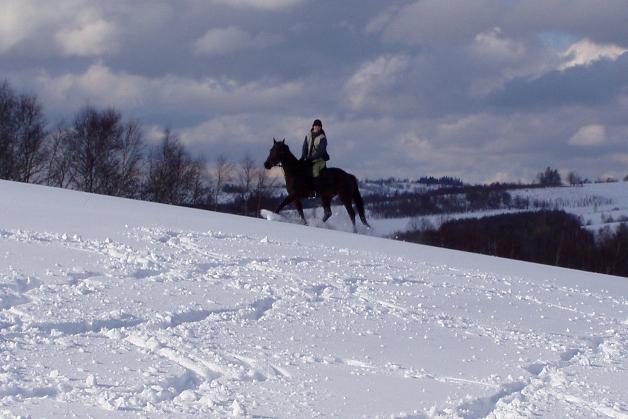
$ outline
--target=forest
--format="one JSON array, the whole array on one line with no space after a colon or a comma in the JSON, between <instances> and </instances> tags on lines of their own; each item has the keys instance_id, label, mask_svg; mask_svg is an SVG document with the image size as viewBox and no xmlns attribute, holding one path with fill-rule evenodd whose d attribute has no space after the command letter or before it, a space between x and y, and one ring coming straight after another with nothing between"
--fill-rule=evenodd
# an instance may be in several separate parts
<instances>
[{"instance_id":1,"label":"forest","mask_svg":"<svg viewBox=\"0 0 628 419\"><path fill-rule=\"evenodd\" d=\"M397 234L396 239L429 245L562 267L628 277L628 227L626 223L621 223L614 229L606 227L597 234L583 228L580 218L562 211L552 210L542 210L469 219L455 220L444 223L439 228L410 231Z\"/></svg>"}]
</instances>

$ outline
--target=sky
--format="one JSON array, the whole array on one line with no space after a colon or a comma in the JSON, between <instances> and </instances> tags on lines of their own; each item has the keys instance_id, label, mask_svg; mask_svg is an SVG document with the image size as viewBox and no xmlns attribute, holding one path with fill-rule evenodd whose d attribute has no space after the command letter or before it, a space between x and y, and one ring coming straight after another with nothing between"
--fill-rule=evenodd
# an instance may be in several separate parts
<instances>
[{"instance_id":1,"label":"sky","mask_svg":"<svg viewBox=\"0 0 628 419\"><path fill-rule=\"evenodd\" d=\"M440 176L455 176L469 182L529 181L548 166L593 179L610 175L621 179L628 174L628 24L626 0L386 0L108 0L0 0L0 77L17 90L39 96L51 127L71 119L82 106L115 107L126 117L142 121L148 143L156 143L166 127L175 132L193 154L211 161L221 154L237 161L247 154L261 163L275 138L284 138L296 154L313 119L321 118L328 137L329 165L343 168L362 178Z\"/></svg>"}]
</instances>

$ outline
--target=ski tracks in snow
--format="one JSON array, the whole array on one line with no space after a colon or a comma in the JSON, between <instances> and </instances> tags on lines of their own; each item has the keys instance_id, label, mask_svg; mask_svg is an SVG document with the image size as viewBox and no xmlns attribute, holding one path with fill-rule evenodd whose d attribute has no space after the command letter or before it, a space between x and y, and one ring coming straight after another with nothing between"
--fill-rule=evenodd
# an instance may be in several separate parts
<instances>
[{"instance_id":1,"label":"ski tracks in snow","mask_svg":"<svg viewBox=\"0 0 628 419\"><path fill-rule=\"evenodd\" d=\"M82 412L81 407L150 415L281 416L347 415L441 417L523 417L558 413L579 416L595 415L626 418L626 398L612 386L626 371L628 337L625 315L626 299L600 291L536 282L528 278L503 278L483 272L468 272L378 253L297 242L276 242L266 237L235 235L214 231L180 231L154 227L127 228L114 239L95 240L69 234L0 230L0 245L12 262L0 271L0 355L5 359L0 374L0 408L16 414L49 403Z\"/></svg>"}]
</instances>

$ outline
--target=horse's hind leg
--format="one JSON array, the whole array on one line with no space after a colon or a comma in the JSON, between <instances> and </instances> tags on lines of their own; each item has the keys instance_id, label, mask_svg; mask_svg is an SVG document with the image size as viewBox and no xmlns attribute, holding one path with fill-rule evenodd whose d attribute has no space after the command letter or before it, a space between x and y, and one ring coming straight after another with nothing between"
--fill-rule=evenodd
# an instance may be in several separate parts
<instances>
[{"instance_id":1,"label":"horse's hind leg","mask_svg":"<svg viewBox=\"0 0 628 419\"><path fill-rule=\"evenodd\" d=\"M345 207L352 222L353 227L353 231L356 232L357 230L355 222L355 217L356 215L352 205L352 200L350 195L341 194L340 197L341 201Z\"/></svg>"},{"instance_id":2,"label":"horse's hind leg","mask_svg":"<svg viewBox=\"0 0 628 419\"><path fill-rule=\"evenodd\" d=\"M322 199L322 203L324 210L324 215L322 219L323 222L325 222L331 217L332 213L330 205L331 205L331 197L326 197L325 195Z\"/></svg>"},{"instance_id":3,"label":"horse's hind leg","mask_svg":"<svg viewBox=\"0 0 628 419\"><path fill-rule=\"evenodd\" d=\"M302 204L300 199L296 199L294 202L294 204L305 226L307 223L304 213Z\"/></svg>"}]
</instances>

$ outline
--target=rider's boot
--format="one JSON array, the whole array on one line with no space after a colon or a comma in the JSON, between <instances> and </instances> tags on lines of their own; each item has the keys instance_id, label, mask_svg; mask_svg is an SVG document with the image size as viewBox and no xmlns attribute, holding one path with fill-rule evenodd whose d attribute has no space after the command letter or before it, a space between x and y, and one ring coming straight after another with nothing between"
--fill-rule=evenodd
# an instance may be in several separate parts
<instances>
[{"instance_id":1,"label":"rider's boot","mask_svg":"<svg viewBox=\"0 0 628 419\"><path fill-rule=\"evenodd\" d=\"M321 176L318 176L313 178L314 193L314 197L317 198L321 197L321 186L322 188Z\"/></svg>"}]
</instances>

